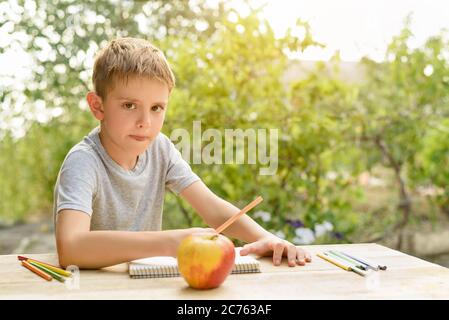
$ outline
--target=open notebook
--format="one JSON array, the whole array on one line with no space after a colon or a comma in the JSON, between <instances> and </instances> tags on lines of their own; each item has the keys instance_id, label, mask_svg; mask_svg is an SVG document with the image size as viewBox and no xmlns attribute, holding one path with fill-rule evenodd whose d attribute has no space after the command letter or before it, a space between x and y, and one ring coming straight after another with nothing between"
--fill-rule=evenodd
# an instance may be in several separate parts
<instances>
[{"instance_id":1,"label":"open notebook","mask_svg":"<svg viewBox=\"0 0 449 320\"><path fill-rule=\"evenodd\" d=\"M131 278L151 278L174 277L180 276L177 264L177 259L173 257L159 256L153 257L131 261L129 264L129 273ZM234 267L231 273L233 274L250 273L256 273L260 272L260 262L251 256L240 256L239 251L240 248L236 248L235 261Z\"/></svg>"}]
</instances>

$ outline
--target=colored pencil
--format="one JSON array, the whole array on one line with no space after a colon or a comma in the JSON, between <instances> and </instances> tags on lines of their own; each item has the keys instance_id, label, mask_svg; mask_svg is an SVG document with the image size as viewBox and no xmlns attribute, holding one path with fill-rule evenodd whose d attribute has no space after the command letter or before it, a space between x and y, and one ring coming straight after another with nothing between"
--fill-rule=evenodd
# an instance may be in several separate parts
<instances>
[{"instance_id":1,"label":"colored pencil","mask_svg":"<svg viewBox=\"0 0 449 320\"><path fill-rule=\"evenodd\" d=\"M338 256L329 252L326 254L331 257L335 260L343 264L347 265L350 269L350 271L352 271L360 275L365 276L368 274L368 273L357 266L357 265L350 262L348 262L342 259Z\"/></svg>"},{"instance_id":2,"label":"colored pencil","mask_svg":"<svg viewBox=\"0 0 449 320\"><path fill-rule=\"evenodd\" d=\"M323 255L327 258L326 260L338 266L339 266L348 271L352 271L362 276L366 276L368 274L367 272L362 270L355 265L346 261L343 260L337 256L330 253L324 252Z\"/></svg>"},{"instance_id":3,"label":"colored pencil","mask_svg":"<svg viewBox=\"0 0 449 320\"><path fill-rule=\"evenodd\" d=\"M350 267L346 265L341 263L335 259L332 258L323 253L324 254L317 253L317 256L339 267L347 271L350 271L351 269Z\"/></svg>"},{"instance_id":4,"label":"colored pencil","mask_svg":"<svg viewBox=\"0 0 449 320\"><path fill-rule=\"evenodd\" d=\"M353 267L358 267L358 264L348 260L349 259L344 259L340 256L332 251L326 251L324 253L333 258L341 262L350 267L355 268Z\"/></svg>"},{"instance_id":5,"label":"colored pencil","mask_svg":"<svg viewBox=\"0 0 449 320\"><path fill-rule=\"evenodd\" d=\"M35 267L29 263L25 260L22 260L21 262L23 267L25 267L36 274L48 281L51 281L53 278L48 274Z\"/></svg>"},{"instance_id":6,"label":"colored pencil","mask_svg":"<svg viewBox=\"0 0 449 320\"><path fill-rule=\"evenodd\" d=\"M21 260L32 261L45 267L46 268L51 270L59 274L64 276L69 277L72 275L71 273L67 271L57 267L51 264L44 262L39 261L34 259L23 256L18 256L18 259Z\"/></svg>"},{"instance_id":7,"label":"colored pencil","mask_svg":"<svg viewBox=\"0 0 449 320\"><path fill-rule=\"evenodd\" d=\"M263 199L260 195L259 197L258 197L246 206L239 212L237 213L216 229L216 232L219 233L223 232L226 228L237 220L240 216L244 214L248 211L250 210L264 200Z\"/></svg>"},{"instance_id":8,"label":"colored pencil","mask_svg":"<svg viewBox=\"0 0 449 320\"><path fill-rule=\"evenodd\" d=\"M49 269L48 269L41 265L30 260L27 261L27 262L37 268L51 276L53 278L61 282L65 282L65 278L55 272L54 272Z\"/></svg>"},{"instance_id":9,"label":"colored pencil","mask_svg":"<svg viewBox=\"0 0 449 320\"><path fill-rule=\"evenodd\" d=\"M365 264L373 269L373 270L378 271L379 269L382 270L386 270L387 268L387 266L383 266L376 263L370 262L365 259L360 259L362 258L352 256L346 253L342 252L344 254L349 257L358 261Z\"/></svg>"},{"instance_id":10,"label":"colored pencil","mask_svg":"<svg viewBox=\"0 0 449 320\"><path fill-rule=\"evenodd\" d=\"M361 269L362 270L366 270L366 266L358 261L355 260L348 257L337 251L331 250L329 252L338 257L348 262Z\"/></svg>"},{"instance_id":11,"label":"colored pencil","mask_svg":"<svg viewBox=\"0 0 449 320\"><path fill-rule=\"evenodd\" d=\"M17 256L18 260L22 261L23 260L33 260L38 263L43 264L47 264L45 265L51 266L55 268L59 268L60 267L44 262L31 258L24 256L19 256L21 255Z\"/></svg>"},{"instance_id":12,"label":"colored pencil","mask_svg":"<svg viewBox=\"0 0 449 320\"><path fill-rule=\"evenodd\" d=\"M375 271L377 271L380 269L377 267L375 267L371 265L366 262L361 260L361 259L356 257L352 255L350 255L344 252L340 252L340 253L349 258L359 262L360 263L364 265L367 269L371 269Z\"/></svg>"},{"instance_id":13,"label":"colored pencil","mask_svg":"<svg viewBox=\"0 0 449 320\"><path fill-rule=\"evenodd\" d=\"M351 271L352 271L362 276L366 276L367 275L371 272L373 271L366 272L368 271L364 271L360 269L357 267L352 268L351 266Z\"/></svg>"}]
</instances>

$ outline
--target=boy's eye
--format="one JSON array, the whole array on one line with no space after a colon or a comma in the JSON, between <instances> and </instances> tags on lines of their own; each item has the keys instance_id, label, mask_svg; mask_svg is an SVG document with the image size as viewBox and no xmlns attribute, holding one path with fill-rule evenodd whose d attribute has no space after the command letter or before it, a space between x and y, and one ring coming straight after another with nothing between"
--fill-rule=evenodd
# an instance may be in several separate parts
<instances>
[{"instance_id":1,"label":"boy's eye","mask_svg":"<svg viewBox=\"0 0 449 320\"><path fill-rule=\"evenodd\" d=\"M136 109L136 105L133 103L125 103L124 102L123 107L128 110L132 110Z\"/></svg>"},{"instance_id":2,"label":"boy's eye","mask_svg":"<svg viewBox=\"0 0 449 320\"><path fill-rule=\"evenodd\" d=\"M151 107L151 110L155 112L159 112L158 113L163 111L164 109L163 107L159 105L154 105L156 106Z\"/></svg>"}]
</instances>

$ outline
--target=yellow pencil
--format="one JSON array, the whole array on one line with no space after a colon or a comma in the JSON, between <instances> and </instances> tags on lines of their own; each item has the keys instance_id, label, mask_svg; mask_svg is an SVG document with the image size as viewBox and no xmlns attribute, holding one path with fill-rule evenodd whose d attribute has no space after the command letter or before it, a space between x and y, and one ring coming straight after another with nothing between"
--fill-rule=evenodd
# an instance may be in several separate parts
<instances>
[{"instance_id":1,"label":"yellow pencil","mask_svg":"<svg viewBox=\"0 0 449 320\"><path fill-rule=\"evenodd\" d=\"M344 265L341 263L335 260L330 257L323 254L317 253L317 256L339 267L347 271L351 271L351 268L348 266Z\"/></svg>"},{"instance_id":2,"label":"yellow pencil","mask_svg":"<svg viewBox=\"0 0 449 320\"><path fill-rule=\"evenodd\" d=\"M46 268L49 269L54 272L64 276L69 277L73 275L69 272L59 268L53 266L46 263L41 262L33 259L28 259L28 260L40 265L41 265Z\"/></svg>"},{"instance_id":3,"label":"yellow pencil","mask_svg":"<svg viewBox=\"0 0 449 320\"><path fill-rule=\"evenodd\" d=\"M23 256L18 256L18 260L23 261L23 260L27 261L31 261L40 265L52 271L64 276L69 277L72 275L71 273L65 270L59 268L55 266L48 263L47 263L33 259Z\"/></svg>"}]
</instances>

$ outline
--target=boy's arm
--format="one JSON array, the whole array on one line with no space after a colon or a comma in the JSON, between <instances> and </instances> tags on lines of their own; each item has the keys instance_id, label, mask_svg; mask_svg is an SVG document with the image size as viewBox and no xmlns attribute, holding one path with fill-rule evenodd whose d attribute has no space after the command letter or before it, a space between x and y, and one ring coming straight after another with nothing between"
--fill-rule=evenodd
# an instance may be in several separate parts
<instances>
[{"instance_id":1,"label":"boy's arm","mask_svg":"<svg viewBox=\"0 0 449 320\"><path fill-rule=\"evenodd\" d=\"M262 255L273 254L273 264L280 265L283 256L287 257L289 266L302 265L311 261L311 257L308 252L295 246L289 242L277 237L263 228L247 215L245 214L227 228L224 232L225 235L242 240L249 243L240 251L241 256L251 253ZM233 205L217 196L201 181L197 181L182 191L180 195L188 201L209 226L215 229L241 210Z\"/></svg>"},{"instance_id":2,"label":"boy's arm","mask_svg":"<svg viewBox=\"0 0 449 320\"><path fill-rule=\"evenodd\" d=\"M190 204L209 226L215 229L225 222L228 219L241 210L228 202L215 195L202 181L197 181L182 191L180 195L190 203ZM249 215L245 214L227 228L223 233L228 236L234 238L250 243L257 241L268 236L275 236L267 231L252 219Z\"/></svg>"},{"instance_id":3,"label":"boy's arm","mask_svg":"<svg viewBox=\"0 0 449 320\"><path fill-rule=\"evenodd\" d=\"M197 232L208 231L202 228L194 228L179 230L157 231L143 231L139 232L127 231L90 231L90 216L80 211L74 210L62 210L57 214L56 233L56 242L60 265L65 268L69 265L76 265L80 268L87 269L96 269L130 261L141 258L152 256L160 256L165 255L172 256L176 256L176 250L181 240L192 233Z\"/></svg>"}]
</instances>

